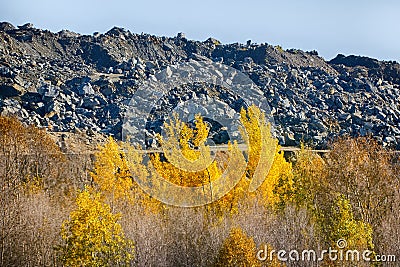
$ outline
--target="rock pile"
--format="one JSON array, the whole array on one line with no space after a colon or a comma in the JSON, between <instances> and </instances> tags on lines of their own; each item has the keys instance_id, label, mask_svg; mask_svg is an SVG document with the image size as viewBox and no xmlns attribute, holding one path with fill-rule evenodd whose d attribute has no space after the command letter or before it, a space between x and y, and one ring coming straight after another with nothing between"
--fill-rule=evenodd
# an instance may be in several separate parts
<instances>
[{"instance_id":1,"label":"rock pile","mask_svg":"<svg viewBox=\"0 0 400 267\"><path fill-rule=\"evenodd\" d=\"M122 121L132 95L142 82L169 65L190 60L206 60L223 63L246 73L261 89L271 108L275 121L279 140L282 145L297 145L302 141L324 148L329 140L340 135L372 135L385 145L400 148L400 65L396 62L384 62L365 57L340 55L328 62L321 58L316 51L284 50L280 47L264 44L221 44L218 40L210 38L203 42L188 40L182 32L173 38L152 36L147 34L134 34L127 30L115 27L104 34L82 35L65 30L55 33L35 28L31 23L16 27L4 21L0 26L0 114L16 116L26 123L33 124L58 132L86 132L89 136L98 133L111 134L120 137Z\"/></svg>"}]
</instances>

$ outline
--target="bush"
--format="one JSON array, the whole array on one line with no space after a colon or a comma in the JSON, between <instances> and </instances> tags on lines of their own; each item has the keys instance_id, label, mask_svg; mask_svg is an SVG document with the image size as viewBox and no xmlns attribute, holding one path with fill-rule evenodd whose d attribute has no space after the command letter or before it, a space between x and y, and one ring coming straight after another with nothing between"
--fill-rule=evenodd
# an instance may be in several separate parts
<instances>
[{"instance_id":1,"label":"bush","mask_svg":"<svg viewBox=\"0 0 400 267\"><path fill-rule=\"evenodd\" d=\"M242 267L253 266L261 266L260 262L256 258L256 248L253 238L249 237L243 232L241 228L233 228L230 232L228 238L224 242L222 247L219 253L215 266L228 267L228 266L237 267L244 266Z\"/></svg>"},{"instance_id":2,"label":"bush","mask_svg":"<svg viewBox=\"0 0 400 267\"><path fill-rule=\"evenodd\" d=\"M61 233L64 244L59 247L61 260L65 266L123 266L129 264L133 259L133 242L125 237L120 224L117 222L121 216L120 214L112 215L110 206L101 202L101 197L99 193L91 193L86 189L78 194L76 201L76 209L70 213L70 218L63 222Z\"/></svg>"}]
</instances>

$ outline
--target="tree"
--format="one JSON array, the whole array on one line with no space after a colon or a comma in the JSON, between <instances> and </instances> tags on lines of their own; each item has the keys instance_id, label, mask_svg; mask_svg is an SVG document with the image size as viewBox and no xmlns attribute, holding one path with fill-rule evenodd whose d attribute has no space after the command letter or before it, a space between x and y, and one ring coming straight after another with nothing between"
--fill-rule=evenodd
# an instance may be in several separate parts
<instances>
[{"instance_id":1,"label":"tree","mask_svg":"<svg viewBox=\"0 0 400 267\"><path fill-rule=\"evenodd\" d=\"M280 150L277 139L272 136L270 126L265 120L265 116L257 106L250 106L247 110L242 109L240 113L240 120L245 128L240 131L245 140L246 139L248 146L248 162L246 172L248 179L257 179L260 174L263 182L262 182L255 194L259 194L264 205L278 205L280 202L289 197L289 192L293 183L292 168L291 163L287 162L283 154Z\"/></svg>"},{"instance_id":2,"label":"tree","mask_svg":"<svg viewBox=\"0 0 400 267\"><path fill-rule=\"evenodd\" d=\"M265 120L265 115L255 106L251 106L247 110L241 109L240 118L243 128L240 132L248 145L248 160L246 169L234 188L207 206L219 215L227 212L233 214L238 212L239 203L245 201L259 194L266 205L276 204L283 195L286 187L290 187L292 183L291 164L286 161L275 139L271 133L270 127ZM161 159L160 155L156 154L152 156L152 162L158 172L162 177L175 184L182 186L195 186L206 187L219 178L224 171L224 163L218 163L219 158L211 160L209 148L205 144L209 129L201 117L197 114L194 128L190 127L179 119L175 113L171 121L164 124L165 131L168 135L164 139L159 136L160 142L164 150L165 159ZM229 155L241 154L237 145L229 143ZM258 188L252 195L248 192ZM280 187L277 189L278 183Z\"/></svg>"},{"instance_id":3,"label":"tree","mask_svg":"<svg viewBox=\"0 0 400 267\"><path fill-rule=\"evenodd\" d=\"M102 147L99 150L95 155L96 159L94 163L94 167L91 173L93 180L98 186L100 191L110 200L112 205L116 201L120 199L129 199L131 196L131 191L134 185L129 169L129 165L124 152L115 140L111 137L109 137L108 142Z\"/></svg>"},{"instance_id":4,"label":"tree","mask_svg":"<svg viewBox=\"0 0 400 267\"><path fill-rule=\"evenodd\" d=\"M79 193L76 199L76 207L70 214L70 218L62 223L61 234L64 244L59 247L62 262L67 266L119 266L128 265L133 259L133 252L134 248L133 241L125 238L121 226L118 222L121 216L120 214L112 214L110 206L102 202L100 193L93 193L87 188Z\"/></svg>"},{"instance_id":5,"label":"tree","mask_svg":"<svg viewBox=\"0 0 400 267\"><path fill-rule=\"evenodd\" d=\"M342 195L338 195L333 204L330 211L324 216L325 222L323 223L323 227L327 237L331 244L335 244L340 239L345 239L347 243L346 249L362 248L363 249L373 249L372 238L372 228L369 224L362 221L354 219L352 208L349 201Z\"/></svg>"},{"instance_id":6,"label":"tree","mask_svg":"<svg viewBox=\"0 0 400 267\"><path fill-rule=\"evenodd\" d=\"M143 192L135 181L133 176L149 177L149 173L142 161L143 159L142 155L129 144L126 143L118 144L111 136L108 141L104 146L99 148L99 151L95 154L96 158L91 176L96 185L97 191L104 195L106 202L110 204L113 210L115 207L122 208L120 204L127 204L131 205L138 204L147 211L156 212L162 211L165 207L162 203Z\"/></svg>"},{"instance_id":7,"label":"tree","mask_svg":"<svg viewBox=\"0 0 400 267\"><path fill-rule=\"evenodd\" d=\"M50 197L59 196L58 188L62 181L64 158L56 144L46 132L33 126L24 126L17 118L0 116L0 248L0 266L45 265L52 261L52 241L58 234L58 225L53 228L49 226L57 224L59 218L53 217L50 224L46 222L46 211L54 215L53 211L60 211L50 201Z\"/></svg>"},{"instance_id":8,"label":"tree","mask_svg":"<svg viewBox=\"0 0 400 267\"><path fill-rule=\"evenodd\" d=\"M52 187L60 180L61 171L59 167L59 163L63 162L64 158L60 150L52 139L45 131L33 126L26 127L19 121L16 118L0 116L0 154L2 158L0 165L0 175L1 179L0 183L5 186L14 187L30 179L43 179L43 185L45 188Z\"/></svg>"},{"instance_id":9,"label":"tree","mask_svg":"<svg viewBox=\"0 0 400 267\"><path fill-rule=\"evenodd\" d=\"M322 157L308 149L302 144L300 151L296 152L295 159L295 163L293 169L293 185L291 189L292 200L298 207L305 207L315 215L316 209L325 201L327 201L326 197L329 189L327 188L325 174L326 176L326 164Z\"/></svg>"},{"instance_id":10,"label":"tree","mask_svg":"<svg viewBox=\"0 0 400 267\"><path fill-rule=\"evenodd\" d=\"M165 123L164 127L167 134L167 138L158 137L163 149L166 160L161 160L160 155L156 154L151 157L153 165L163 178L175 184L182 186L203 186L218 178L221 174L216 161L211 159L210 150L205 144L209 131L208 125L204 122L201 116L196 115L194 128L189 127L186 123L182 122L175 114L170 122Z\"/></svg>"},{"instance_id":11,"label":"tree","mask_svg":"<svg viewBox=\"0 0 400 267\"><path fill-rule=\"evenodd\" d=\"M379 225L381 220L387 213L391 211L394 203L396 189L398 185L398 178L391 160L391 154L380 145L374 139L367 137L359 137L357 138L343 138L333 143L331 152L327 155L326 162L326 184L328 189L332 192L338 192L344 195L349 201L354 211L355 216L370 224L375 228Z\"/></svg>"},{"instance_id":12,"label":"tree","mask_svg":"<svg viewBox=\"0 0 400 267\"><path fill-rule=\"evenodd\" d=\"M216 262L215 266L228 267L230 266L235 267L252 267L261 266L260 261L256 259L256 246L253 238L249 237L245 234L241 228L233 228L230 232L228 237L226 238L220 251Z\"/></svg>"}]
</instances>

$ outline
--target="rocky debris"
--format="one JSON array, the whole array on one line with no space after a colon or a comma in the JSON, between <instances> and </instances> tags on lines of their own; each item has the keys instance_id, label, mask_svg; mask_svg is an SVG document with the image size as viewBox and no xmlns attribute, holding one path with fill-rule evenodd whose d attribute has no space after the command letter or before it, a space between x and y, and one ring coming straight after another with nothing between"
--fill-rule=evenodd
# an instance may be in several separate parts
<instances>
[{"instance_id":1,"label":"rocky debris","mask_svg":"<svg viewBox=\"0 0 400 267\"><path fill-rule=\"evenodd\" d=\"M155 74L160 70L165 70L164 75L174 75L169 65L190 60L217 62L225 64L245 73L260 87L271 108L275 123L276 132L281 144L290 146L305 142L321 148L326 147L327 143L337 136L346 135L357 136L371 135L387 146L400 148L400 64L392 61L381 61L364 57L339 55L328 63L314 51L307 52L294 49L284 50L280 47L267 44L221 44L218 40L210 38L203 42L188 40L182 32L173 38L153 36L148 34L134 34L127 30L115 27L104 34L82 35L65 30L55 33L34 28L30 23L16 28L11 23L1 22L0 27L0 115L16 115L24 122L46 128L54 132L79 132L94 136L100 133L121 137L122 122L132 95L145 79L163 79ZM191 92L196 95L177 90L162 99L155 108L157 112L188 99L213 97L210 92ZM226 142L226 134L217 127L213 135L218 142ZM218 100L236 102L236 97L218 94ZM215 72L216 80L219 74Z\"/></svg>"},{"instance_id":2,"label":"rocky debris","mask_svg":"<svg viewBox=\"0 0 400 267\"><path fill-rule=\"evenodd\" d=\"M33 29L33 24L31 23L28 23L18 26L19 29L26 30Z\"/></svg>"},{"instance_id":3,"label":"rocky debris","mask_svg":"<svg viewBox=\"0 0 400 267\"><path fill-rule=\"evenodd\" d=\"M4 83L0 85L0 96L3 97L13 97L21 95L23 92L23 88L17 84L13 83L8 83L5 81Z\"/></svg>"},{"instance_id":4,"label":"rocky debris","mask_svg":"<svg viewBox=\"0 0 400 267\"><path fill-rule=\"evenodd\" d=\"M0 22L0 30L5 32L6 31L10 31L15 29L15 28L11 23L5 22Z\"/></svg>"},{"instance_id":5,"label":"rocky debris","mask_svg":"<svg viewBox=\"0 0 400 267\"><path fill-rule=\"evenodd\" d=\"M329 62L333 67L339 71L351 72L353 76L357 76L358 74L362 72L370 78L377 79L377 80L381 79L380 84L384 80L392 82L398 84L400 83L400 64L394 61L379 61L376 59L360 56L353 56L355 55L346 56L339 54L333 59Z\"/></svg>"}]
</instances>

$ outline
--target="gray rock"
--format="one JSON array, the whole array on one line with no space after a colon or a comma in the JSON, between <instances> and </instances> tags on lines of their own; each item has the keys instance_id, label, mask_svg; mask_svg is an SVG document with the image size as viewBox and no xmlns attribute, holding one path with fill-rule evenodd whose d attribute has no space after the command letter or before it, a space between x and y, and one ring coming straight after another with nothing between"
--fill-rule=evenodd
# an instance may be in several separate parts
<instances>
[{"instance_id":1,"label":"gray rock","mask_svg":"<svg viewBox=\"0 0 400 267\"><path fill-rule=\"evenodd\" d=\"M180 39L186 39L186 37L185 33L181 32L180 31L177 35L177 38Z\"/></svg>"},{"instance_id":2,"label":"gray rock","mask_svg":"<svg viewBox=\"0 0 400 267\"><path fill-rule=\"evenodd\" d=\"M57 97L61 91L59 87L51 85L52 84L45 83L37 89L37 92L43 97L48 99L52 99Z\"/></svg>"},{"instance_id":3,"label":"gray rock","mask_svg":"<svg viewBox=\"0 0 400 267\"><path fill-rule=\"evenodd\" d=\"M347 121L351 119L351 115L348 113L343 113L338 115L338 119L341 121Z\"/></svg>"},{"instance_id":4,"label":"gray rock","mask_svg":"<svg viewBox=\"0 0 400 267\"><path fill-rule=\"evenodd\" d=\"M86 83L81 85L78 87L78 94L82 96L89 95L93 95L95 92L90 83Z\"/></svg>"},{"instance_id":5,"label":"gray rock","mask_svg":"<svg viewBox=\"0 0 400 267\"><path fill-rule=\"evenodd\" d=\"M93 109L100 105L100 101L96 98L90 97L85 97L85 99L83 101L82 107L89 109Z\"/></svg>"},{"instance_id":6,"label":"gray rock","mask_svg":"<svg viewBox=\"0 0 400 267\"><path fill-rule=\"evenodd\" d=\"M395 137L387 136L385 137L384 137L383 141L386 143L390 143L388 144L392 143L395 143L396 141Z\"/></svg>"},{"instance_id":7,"label":"gray rock","mask_svg":"<svg viewBox=\"0 0 400 267\"><path fill-rule=\"evenodd\" d=\"M25 30L31 29L35 26L31 23L26 23L17 27L20 29Z\"/></svg>"},{"instance_id":8,"label":"gray rock","mask_svg":"<svg viewBox=\"0 0 400 267\"><path fill-rule=\"evenodd\" d=\"M163 45L163 49L167 51L173 51L174 49L174 47L170 44L168 43L164 43Z\"/></svg>"},{"instance_id":9,"label":"gray rock","mask_svg":"<svg viewBox=\"0 0 400 267\"><path fill-rule=\"evenodd\" d=\"M285 145L288 146L296 146L297 144L297 142L295 138L293 133L289 132L288 132L284 134Z\"/></svg>"},{"instance_id":10,"label":"gray rock","mask_svg":"<svg viewBox=\"0 0 400 267\"><path fill-rule=\"evenodd\" d=\"M0 96L5 97L13 97L21 95L24 91L24 88L17 84L1 84L0 87Z\"/></svg>"},{"instance_id":11,"label":"gray rock","mask_svg":"<svg viewBox=\"0 0 400 267\"><path fill-rule=\"evenodd\" d=\"M10 23L6 22L1 22L0 25L0 31L5 31L3 32L13 30L16 28Z\"/></svg>"},{"instance_id":12,"label":"gray rock","mask_svg":"<svg viewBox=\"0 0 400 267\"><path fill-rule=\"evenodd\" d=\"M311 122L310 126L321 132L326 132L328 128L325 126L323 122L318 119L316 119Z\"/></svg>"}]
</instances>

